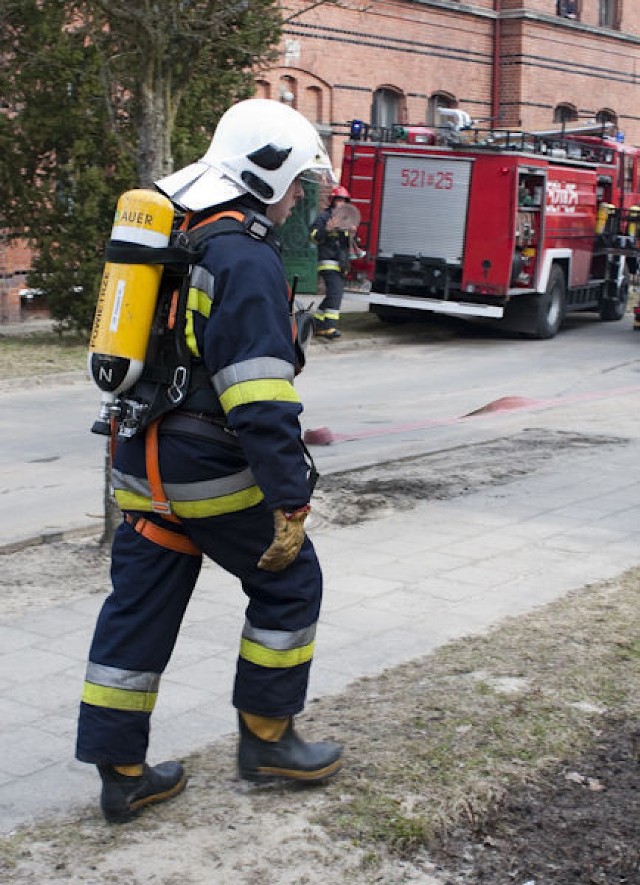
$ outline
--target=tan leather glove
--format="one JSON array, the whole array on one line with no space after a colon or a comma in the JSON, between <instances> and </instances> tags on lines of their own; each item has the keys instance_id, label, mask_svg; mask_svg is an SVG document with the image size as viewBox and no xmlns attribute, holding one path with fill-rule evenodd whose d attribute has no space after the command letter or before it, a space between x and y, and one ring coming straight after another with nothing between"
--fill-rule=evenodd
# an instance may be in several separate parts
<instances>
[{"instance_id":1,"label":"tan leather glove","mask_svg":"<svg viewBox=\"0 0 640 885\"><path fill-rule=\"evenodd\" d=\"M272 543L262 555L258 563L258 568L275 572L285 569L297 556L303 543L305 535L304 522L310 509L310 505L306 505L288 514L280 507L273 512L274 524L274 535Z\"/></svg>"}]
</instances>

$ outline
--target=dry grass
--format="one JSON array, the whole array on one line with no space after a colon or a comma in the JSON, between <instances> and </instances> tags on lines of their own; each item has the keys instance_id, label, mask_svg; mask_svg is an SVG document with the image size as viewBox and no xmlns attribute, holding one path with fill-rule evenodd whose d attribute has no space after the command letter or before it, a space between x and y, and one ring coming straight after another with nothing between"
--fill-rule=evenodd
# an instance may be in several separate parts
<instances>
[{"instance_id":1,"label":"dry grass","mask_svg":"<svg viewBox=\"0 0 640 885\"><path fill-rule=\"evenodd\" d=\"M346 733L352 737L348 753L355 761L346 771L338 798L333 793L318 819L337 837L376 845L405 854L443 844L451 830L461 823L479 834L499 814L505 791L535 779L540 771L591 745L605 715L636 721L640 712L640 617L636 600L640 568L613 582L588 587L536 613L511 621L488 636L456 641L429 657L360 683L358 690L338 699L336 715L344 720ZM357 720L352 722L357 703Z\"/></svg>"},{"instance_id":2,"label":"dry grass","mask_svg":"<svg viewBox=\"0 0 640 885\"><path fill-rule=\"evenodd\" d=\"M68 335L60 336L53 332L43 331L20 335L2 335L0 326L0 381L44 375L48 375L84 369L86 365L87 351L86 341Z\"/></svg>"}]
</instances>

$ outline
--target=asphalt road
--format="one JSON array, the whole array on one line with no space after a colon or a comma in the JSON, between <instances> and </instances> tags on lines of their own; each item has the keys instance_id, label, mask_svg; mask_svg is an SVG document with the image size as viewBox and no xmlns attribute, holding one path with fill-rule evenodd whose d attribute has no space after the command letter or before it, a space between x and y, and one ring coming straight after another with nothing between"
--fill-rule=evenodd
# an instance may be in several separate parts
<instances>
[{"instance_id":1,"label":"asphalt road","mask_svg":"<svg viewBox=\"0 0 640 885\"><path fill-rule=\"evenodd\" d=\"M640 333L633 331L631 316L618 323L603 324L588 315L571 318L566 329L551 341L532 341L506 336L488 329L437 324L397 330L380 325L379 335L331 343L312 343L308 368L296 383L305 407L302 423L305 430L327 429L334 443L311 448L319 470L327 474L419 454L448 450L507 435L529 426L639 436L640 368ZM99 527L102 510L105 440L89 432L99 407L99 392L81 372L18 389L4 382L0 389L0 549L38 536Z\"/></svg>"},{"instance_id":2,"label":"asphalt road","mask_svg":"<svg viewBox=\"0 0 640 885\"><path fill-rule=\"evenodd\" d=\"M473 443L535 422L558 429L580 423L581 417L591 424L597 411L615 426L607 429L614 432L626 418L636 419L640 390L640 332L634 331L630 315L619 323L602 323L587 314L572 316L557 338L542 342L510 337L487 328L454 325L454 333L449 335L446 326L411 328L391 347L383 338L344 352L328 352L332 345L324 344L319 358L313 352L310 371L302 375L296 385L305 404L304 425L309 428L329 427L336 444L314 450L320 469L329 472ZM498 411L472 415L492 403L505 406Z\"/></svg>"}]
</instances>

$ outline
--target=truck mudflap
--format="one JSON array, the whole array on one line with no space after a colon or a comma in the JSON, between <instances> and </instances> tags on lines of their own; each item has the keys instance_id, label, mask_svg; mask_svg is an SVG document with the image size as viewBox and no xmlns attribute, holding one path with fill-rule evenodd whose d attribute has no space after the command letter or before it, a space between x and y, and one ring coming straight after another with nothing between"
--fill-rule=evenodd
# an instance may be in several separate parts
<instances>
[{"instance_id":1,"label":"truck mudflap","mask_svg":"<svg viewBox=\"0 0 640 885\"><path fill-rule=\"evenodd\" d=\"M366 293L359 293L349 290L349 298L354 300L367 302L375 313L375 306L426 311L447 315L497 319L501 319L504 315L504 306L470 302L446 300L415 296L405 297L394 295L379 294L374 292Z\"/></svg>"}]
</instances>

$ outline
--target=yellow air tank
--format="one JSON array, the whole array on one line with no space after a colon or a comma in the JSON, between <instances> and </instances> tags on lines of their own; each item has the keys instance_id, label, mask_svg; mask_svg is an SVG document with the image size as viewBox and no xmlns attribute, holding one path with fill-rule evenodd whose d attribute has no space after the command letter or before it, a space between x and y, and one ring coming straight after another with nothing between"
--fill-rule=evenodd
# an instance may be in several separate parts
<instances>
[{"instance_id":1,"label":"yellow air tank","mask_svg":"<svg viewBox=\"0 0 640 885\"><path fill-rule=\"evenodd\" d=\"M609 218L615 210L615 206L609 203L603 202L598 206L596 218L596 228L595 232L599 235L605 232Z\"/></svg>"},{"instance_id":2,"label":"yellow air tank","mask_svg":"<svg viewBox=\"0 0 640 885\"><path fill-rule=\"evenodd\" d=\"M140 264L114 263L107 261L103 272L89 345L88 370L95 383L103 393L103 407L100 418L107 419L110 406L117 395L131 388L140 376L143 367L163 269L160 264ZM174 217L173 205L168 198L154 191L143 189L135 189L123 193L118 202L109 244L131 244L154 248L162 248L168 246Z\"/></svg>"}]
</instances>

